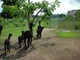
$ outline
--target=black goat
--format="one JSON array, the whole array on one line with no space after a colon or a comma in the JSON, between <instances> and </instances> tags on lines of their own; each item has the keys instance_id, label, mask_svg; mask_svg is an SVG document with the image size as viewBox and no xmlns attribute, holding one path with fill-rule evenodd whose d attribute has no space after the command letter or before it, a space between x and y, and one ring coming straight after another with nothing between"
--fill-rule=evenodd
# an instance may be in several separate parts
<instances>
[{"instance_id":1,"label":"black goat","mask_svg":"<svg viewBox=\"0 0 80 60\"><path fill-rule=\"evenodd\" d=\"M8 52L10 53L11 46L10 43L10 37L13 35L11 34L10 33L8 37L4 42L5 54Z\"/></svg>"},{"instance_id":2,"label":"black goat","mask_svg":"<svg viewBox=\"0 0 80 60\"><path fill-rule=\"evenodd\" d=\"M32 31L28 30L29 31L25 31L23 35L24 42L25 48L26 50L29 46L30 48L30 46L32 42L32 38L33 36ZM26 43L26 39L28 39L27 42L27 46Z\"/></svg>"},{"instance_id":3,"label":"black goat","mask_svg":"<svg viewBox=\"0 0 80 60\"><path fill-rule=\"evenodd\" d=\"M26 50L29 46L30 48L30 46L32 42L32 38L33 36L32 31L28 30L29 31L24 31L26 32L22 31L22 36L19 36L18 39L18 43L20 48L22 45L23 40L24 42L25 48ZM27 42L27 46L26 43L26 39L28 39Z\"/></svg>"},{"instance_id":4,"label":"black goat","mask_svg":"<svg viewBox=\"0 0 80 60\"><path fill-rule=\"evenodd\" d=\"M0 36L1 34L2 29L3 31L3 26L0 26Z\"/></svg>"},{"instance_id":5,"label":"black goat","mask_svg":"<svg viewBox=\"0 0 80 60\"><path fill-rule=\"evenodd\" d=\"M37 32L37 39L42 38L42 31L44 28L45 27L41 27L39 28L38 28L36 32Z\"/></svg>"},{"instance_id":6,"label":"black goat","mask_svg":"<svg viewBox=\"0 0 80 60\"><path fill-rule=\"evenodd\" d=\"M24 31L22 31L22 35L18 37L18 42L19 48L22 46L23 38Z\"/></svg>"}]
</instances>

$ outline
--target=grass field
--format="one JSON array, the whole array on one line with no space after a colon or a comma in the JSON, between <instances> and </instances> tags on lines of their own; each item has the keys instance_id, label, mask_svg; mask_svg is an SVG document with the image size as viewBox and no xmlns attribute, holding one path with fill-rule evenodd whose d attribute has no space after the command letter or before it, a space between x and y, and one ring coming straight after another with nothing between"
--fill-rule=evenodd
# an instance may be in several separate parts
<instances>
[{"instance_id":1,"label":"grass field","mask_svg":"<svg viewBox=\"0 0 80 60\"><path fill-rule=\"evenodd\" d=\"M80 31L78 30L72 30L68 32L64 31L58 31L57 33L58 37L65 38L80 38Z\"/></svg>"}]
</instances>

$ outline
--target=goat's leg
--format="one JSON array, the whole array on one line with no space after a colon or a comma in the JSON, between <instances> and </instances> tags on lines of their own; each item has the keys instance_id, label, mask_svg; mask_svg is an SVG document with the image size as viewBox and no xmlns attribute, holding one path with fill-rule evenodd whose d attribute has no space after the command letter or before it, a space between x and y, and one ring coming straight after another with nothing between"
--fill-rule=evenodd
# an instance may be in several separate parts
<instances>
[{"instance_id":1,"label":"goat's leg","mask_svg":"<svg viewBox=\"0 0 80 60\"><path fill-rule=\"evenodd\" d=\"M38 40L40 37L40 33L38 33Z\"/></svg>"},{"instance_id":2,"label":"goat's leg","mask_svg":"<svg viewBox=\"0 0 80 60\"><path fill-rule=\"evenodd\" d=\"M10 52L10 45L7 45L7 52L11 53Z\"/></svg>"},{"instance_id":3,"label":"goat's leg","mask_svg":"<svg viewBox=\"0 0 80 60\"><path fill-rule=\"evenodd\" d=\"M30 38L28 38L27 43L29 49L30 46Z\"/></svg>"},{"instance_id":4,"label":"goat's leg","mask_svg":"<svg viewBox=\"0 0 80 60\"><path fill-rule=\"evenodd\" d=\"M18 45L20 49L21 47L22 42L20 38L18 38Z\"/></svg>"},{"instance_id":5,"label":"goat's leg","mask_svg":"<svg viewBox=\"0 0 80 60\"><path fill-rule=\"evenodd\" d=\"M6 54L6 44L4 44L5 52L5 56Z\"/></svg>"},{"instance_id":6,"label":"goat's leg","mask_svg":"<svg viewBox=\"0 0 80 60\"><path fill-rule=\"evenodd\" d=\"M41 31L40 33L40 38L42 38Z\"/></svg>"},{"instance_id":7,"label":"goat's leg","mask_svg":"<svg viewBox=\"0 0 80 60\"><path fill-rule=\"evenodd\" d=\"M9 43L9 52L10 54L11 45Z\"/></svg>"},{"instance_id":8,"label":"goat's leg","mask_svg":"<svg viewBox=\"0 0 80 60\"><path fill-rule=\"evenodd\" d=\"M37 33L37 39L39 39L39 33Z\"/></svg>"},{"instance_id":9,"label":"goat's leg","mask_svg":"<svg viewBox=\"0 0 80 60\"><path fill-rule=\"evenodd\" d=\"M18 42L18 45L20 49L21 47L21 42Z\"/></svg>"},{"instance_id":10,"label":"goat's leg","mask_svg":"<svg viewBox=\"0 0 80 60\"><path fill-rule=\"evenodd\" d=\"M27 49L26 43L26 39L24 39L25 50L26 49Z\"/></svg>"},{"instance_id":11,"label":"goat's leg","mask_svg":"<svg viewBox=\"0 0 80 60\"><path fill-rule=\"evenodd\" d=\"M9 44L8 52L9 50L9 54L10 52L11 46Z\"/></svg>"},{"instance_id":12,"label":"goat's leg","mask_svg":"<svg viewBox=\"0 0 80 60\"><path fill-rule=\"evenodd\" d=\"M32 36L30 39L30 46L32 43Z\"/></svg>"}]
</instances>

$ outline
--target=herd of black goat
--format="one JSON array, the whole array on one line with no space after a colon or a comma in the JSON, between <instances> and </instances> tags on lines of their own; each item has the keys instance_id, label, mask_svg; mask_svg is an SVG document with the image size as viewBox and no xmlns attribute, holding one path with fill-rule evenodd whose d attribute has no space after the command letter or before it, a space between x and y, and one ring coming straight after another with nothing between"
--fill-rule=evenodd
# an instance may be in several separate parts
<instances>
[{"instance_id":1,"label":"herd of black goat","mask_svg":"<svg viewBox=\"0 0 80 60\"><path fill-rule=\"evenodd\" d=\"M19 48L21 48L23 43L26 50L27 49L31 46L33 35L33 33L31 29L26 31L21 31L22 33L22 35L18 37L18 44ZM5 56L8 51L10 53L11 46L10 41L10 37L12 36L11 32L6 40L5 38L4 44L5 52ZM41 34L43 29L45 28L43 27L39 24L37 28L37 32L36 30L37 36L36 34L37 39L39 39L43 36ZM4 27L0 26L0 34L1 36L1 31L4 29L2 28ZM26 45L26 41L27 39L27 43Z\"/></svg>"}]
</instances>

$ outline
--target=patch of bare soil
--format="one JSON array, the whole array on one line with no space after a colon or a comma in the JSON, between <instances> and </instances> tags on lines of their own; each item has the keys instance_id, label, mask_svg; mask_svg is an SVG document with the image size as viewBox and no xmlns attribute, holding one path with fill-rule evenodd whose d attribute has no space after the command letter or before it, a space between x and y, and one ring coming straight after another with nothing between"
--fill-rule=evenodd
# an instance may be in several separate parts
<instances>
[{"instance_id":1,"label":"patch of bare soil","mask_svg":"<svg viewBox=\"0 0 80 60\"><path fill-rule=\"evenodd\" d=\"M10 53L7 53L6 57L4 54L4 50L3 45L0 49L0 60L80 60L80 40L79 39L69 38L65 39L61 38L58 38L56 34L52 32L55 30L51 29L44 29L42 34L42 38L37 40L33 40L32 45L28 50L25 50L24 47L23 47L19 49L17 45L17 38L12 38L11 40L12 48Z\"/></svg>"}]
</instances>

